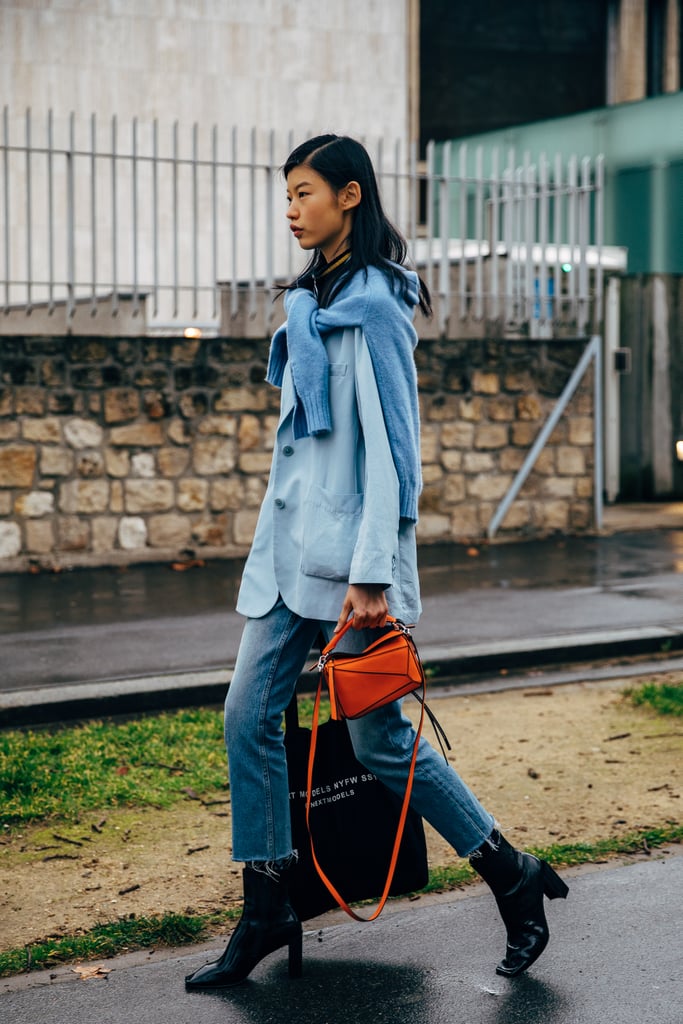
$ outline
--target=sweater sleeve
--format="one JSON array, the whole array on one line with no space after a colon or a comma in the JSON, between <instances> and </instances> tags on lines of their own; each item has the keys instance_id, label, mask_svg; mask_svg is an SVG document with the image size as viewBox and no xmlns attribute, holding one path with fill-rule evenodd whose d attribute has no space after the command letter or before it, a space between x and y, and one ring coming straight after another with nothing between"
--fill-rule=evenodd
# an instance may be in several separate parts
<instances>
[{"instance_id":1,"label":"sweater sleeve","mask_svg":"<svg viewBox=\"0 0 683 1024\"><path fill-rule=\"evenodd\" d=\"M356 389L359 417L363 433L365 452L365 467L363 511L358 535L350 567L349 584L378 584L387 587L393 584L397 561L399 520L399 484L388 438L372 362L363 332L358 328L355 333L355 345Z\"/></svg>"}]
</instances>

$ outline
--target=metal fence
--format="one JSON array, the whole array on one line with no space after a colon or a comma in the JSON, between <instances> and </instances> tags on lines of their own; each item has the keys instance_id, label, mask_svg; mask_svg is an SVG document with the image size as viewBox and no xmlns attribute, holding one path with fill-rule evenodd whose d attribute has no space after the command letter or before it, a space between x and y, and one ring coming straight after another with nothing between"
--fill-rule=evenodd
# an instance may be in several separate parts
<instances>
[{"instance_id":1,"label":"metal fence","mask_svg":"<svg viewBox=\"0 0 683 1024\"><path fill-rule=\"evenodd\" d=\"M0 321L18 332L40 310L49 317L61 309L67 325L84 306L94 316L116 316L123 304L144 322L143 334L196 328L230 334L230 320L245 302L253 314L260 296L281 281L291 280L304 261L285 224L285 187L278 168L295 140L270 133L151 123L87 120L26 114L17 120L3 109L0 150ZM430 143L421 163L416 148L380 141L367 144L376 167L388 213L407 238L410 257L434 293L439 331L445 334L455 322L484 322L500 331L550 336L562 330L581 335L591 332L601 317L604 266L618 265L621 256L603 245L603 160L543 158L534 165L528 157Z\"/></svg>"}]
</instances>

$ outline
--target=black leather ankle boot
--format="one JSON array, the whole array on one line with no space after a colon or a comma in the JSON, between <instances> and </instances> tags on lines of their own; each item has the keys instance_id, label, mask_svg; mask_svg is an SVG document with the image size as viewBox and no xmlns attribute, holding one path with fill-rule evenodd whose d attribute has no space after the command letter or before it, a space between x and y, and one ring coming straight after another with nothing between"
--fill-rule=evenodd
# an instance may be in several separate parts
<instances>
[{"instance_id":1,"label":"black leather ankle boot","mask_svg":"<svg viewBox=\"0 0 683 1024\"><path fill-rule=\"evenodd\" d=\"M549 931L544 909L544 895L551 899L567 897L568 887L556 872L545 862L529 854L516 851L497 830L470 860L470 864L489 886L494 895L507 932L507 948L505 957L495 969L498 974L513 978L529 968L543 952L549 940Z\"/></svg>"},{"instance_id":2,"label":"black leather ankle boot","mask_svg":"<svg viewBox=\"0 0 683 1024\"><path fill-rule=\"evenodd\" d=\"M269 954L285 945L289 945L289 975L293 978L302 976L302 926L289 902L286 873L246 866L243 871L244 902L242 916L221 958L200 968L184 980L187 989L199 989L228 987L244 981L256 965Z\"/></svg>"}]
</instances>

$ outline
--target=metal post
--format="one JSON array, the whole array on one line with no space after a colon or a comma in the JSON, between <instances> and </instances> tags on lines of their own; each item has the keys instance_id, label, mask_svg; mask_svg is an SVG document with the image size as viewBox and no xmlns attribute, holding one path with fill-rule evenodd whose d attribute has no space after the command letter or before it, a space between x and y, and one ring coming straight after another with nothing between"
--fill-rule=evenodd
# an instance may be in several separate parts
<instances>
[{"instance_id":1,"label":"metal post","mask_svg":"<svg viewBox=\"0 0 683 1024\"><path fill-rule=\"evenodd\" d=\"M604 450L603 381L603 357L602 338L598 335L594 335L590 341L594 349L594 523L596 530L601 530L603 523L603 506L604 472L603 454Z\"/></svg>"},{"instance_id":2,"label":"metal post","mask_svg":"<svg viewBox=\"0 0 683 1024\"><path fill-rule=\"evenodd\" d=\"M560 419L592 360L597 360L600 353L601 338L593 337L578 362L550 415L535 440L507 493L497 508L487 530L489 540L493 538L525 482L537 459ZM595 415L600 417L599 428L602 432L602 402L597 406ZM599 459L600 484L602 488L602 457ZM602 507L600 503L600 518L602 515ZM595 376L602 376L598 370ZM596 438L598 426L596 421ZM596 454L596 467L598 462Z\"/></svg>"}]
</instances>

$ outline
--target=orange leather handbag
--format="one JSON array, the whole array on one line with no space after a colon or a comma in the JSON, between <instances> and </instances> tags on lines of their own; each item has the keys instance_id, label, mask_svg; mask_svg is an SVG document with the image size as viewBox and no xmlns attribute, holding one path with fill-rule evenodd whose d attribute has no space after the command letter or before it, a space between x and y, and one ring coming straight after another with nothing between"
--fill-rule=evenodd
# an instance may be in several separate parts
<instances>
[{"instance_id":1,"label":"orange leather handbag","mask_svg":"<svg viewBox=\"0 0 683 1024\"><path fill-rule=\"evenodd\" d=\"M329 690L332 719L358 718L425 685L424 674L417 649L407 626L389 615L386 620L390 628L370 644L361 654L351 655L334 651L338 642L352 626L353 619L349 619L342 629L334 635L321 654L318 667Z\"/></svg>"},{"instance_id":2,"label":"orange leather handbag","mask_svg":"<svg viewBox=\"0 0 683 1024\"><path fill-rule=\"evenodd\" d=\"M306 821L310 839L312 858L319 876L340 907L356 921L371 921L378 917L386 903L392 884L408 812L419 743L426 711L440 733L444 733L425 704L425 676L415 644L407 627L392 617L388 617L389 630L374 641L359 655L335 653L334 648L352 624L352 619L335 635L322 651L318 665L320 674L314 707L307 780ZM422 695L416 694L421 705L421 713L413 749L399 821L386 881L378 906L369 918L363 917L352 910L327 876L316 855L311 827L310 815L320 702L324 683L329 687L332 719L357 718L420 688Z\"/></svg>"}]
</instances>

